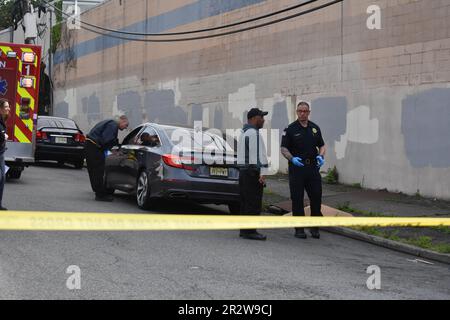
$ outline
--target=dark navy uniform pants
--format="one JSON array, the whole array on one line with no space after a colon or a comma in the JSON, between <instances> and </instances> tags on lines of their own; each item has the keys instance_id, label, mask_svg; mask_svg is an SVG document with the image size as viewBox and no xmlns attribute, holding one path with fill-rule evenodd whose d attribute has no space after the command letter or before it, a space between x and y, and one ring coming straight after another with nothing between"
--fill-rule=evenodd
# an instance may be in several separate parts
<instances>
[{"instance_id":1,"label":"dark navy uniform pants","mask_svg":"<svg viewBox=\"0 0 450 320\"><path fill-rule=\"evenodd\" d=\"M310 200L311 216L322 216L321 210L322 196L322 182L320 172L316 165L307 165L301 168L290 165L289 170L289 181L292 204L293 216L305 216L304 205L304 193L305 189ZM318 228L312 228L312 230L318 230Z\"/></svg>"},{"instance_id":2,"label":"dark navy uniform pants","mask_svg":"<svg viewBox=\"0 0 450 320\"><path fill-rule=\"evenodd\" d=\"M260 176L259 170L249 169L240 170L239 182L240 190L240 207L241 215L260 215L262 209L263 185L259 182ZM249 233L257 231L254 229L251 230L241 230L241 234L247 232Z\"/></svg>"},{"instance_id":3,"label":"dark navy uniform pants","mask_svg":"<svg viewBox=\"0 0 450 320\"><path fill-rule=\"evenodd\" d=\"M91 185L92 189L96 194L98 196L102 196L106 195L106 190L104 184L105 163L105 159L104 152L98 147L90 141L86 141L85 148L85 153L88 171Z\"/></svg>"}]
</instances>

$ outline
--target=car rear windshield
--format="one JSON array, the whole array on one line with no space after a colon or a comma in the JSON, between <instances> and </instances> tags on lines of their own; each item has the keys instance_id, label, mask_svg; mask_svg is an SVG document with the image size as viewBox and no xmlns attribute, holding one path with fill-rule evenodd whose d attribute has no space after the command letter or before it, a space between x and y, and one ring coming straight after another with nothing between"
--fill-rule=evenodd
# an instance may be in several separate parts
<instances>
[{"instance_id":1,"label":"car rear windshield","mask_svg":"<svg viewBox=\"0 0 450 320\"><path fill-rule=\"evenodd\" d=\"M48 118L38 118L38 128L50 127L51 128L59 128L74 129L78 129L77 125L76 124L73 120L67 119L62 119L54 118L56 119Z\"/></svg>"},{"instance_id":2,"label":"car rear windshield","mask_svg":"<svg viewBox=\"0 0 450 320\"><path fill-rule=\"evenodd\" d=\"M173 144L178 147L191 149L198 150L215 150L223 152L233 152L233 149L227 141L218 133L220 132L215 133L210 131L211 130L201 132L196 135L194 129L188 128L168 127L164 127L163 129Z\"/></svg>"}]
</instances>

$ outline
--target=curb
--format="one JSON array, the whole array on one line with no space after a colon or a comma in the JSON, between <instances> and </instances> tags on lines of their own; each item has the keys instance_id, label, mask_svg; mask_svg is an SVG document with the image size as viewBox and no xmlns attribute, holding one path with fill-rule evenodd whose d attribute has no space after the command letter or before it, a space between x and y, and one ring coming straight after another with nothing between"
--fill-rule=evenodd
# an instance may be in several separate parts
<instances>
[{"instance_id":1,"label":"curb","mask_svg":"<svg viewBox=\"0 0 450 320\"><path fill-rule=\"evenodd\" d=\"M338 227L328 227L320 229L328 232L348 237L354 239L374 244L383 247L415 256L432 260L436 261L450 265L450 254L439 253L425 249L406 244L383 238L376 236L371 235L350 229L346 228Z\"/></svg>"}]
</instances>

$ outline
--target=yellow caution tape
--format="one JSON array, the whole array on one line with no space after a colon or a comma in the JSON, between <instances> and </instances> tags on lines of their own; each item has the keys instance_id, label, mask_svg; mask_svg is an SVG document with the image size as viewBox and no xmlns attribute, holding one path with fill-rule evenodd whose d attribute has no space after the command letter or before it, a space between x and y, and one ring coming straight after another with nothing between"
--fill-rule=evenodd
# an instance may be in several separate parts
<instances>
[{"instance_id":1,"label":"yellow caution tape","mask_svg":"<svg viewBox=\"0 0 450 320\"><path fill-rule=\"evenodd\" d=\"M225 230L248 229L269 229L303 227L339 227L372 226L385 227L402 226L419 227L450 226L450 218L420 218L376 217L308 217L252 216L187 215L135 214L95 213L40 212L15 211L0 212L0 230L73 231L139 231L162 230Z\"/></svg>"}]
</instances>

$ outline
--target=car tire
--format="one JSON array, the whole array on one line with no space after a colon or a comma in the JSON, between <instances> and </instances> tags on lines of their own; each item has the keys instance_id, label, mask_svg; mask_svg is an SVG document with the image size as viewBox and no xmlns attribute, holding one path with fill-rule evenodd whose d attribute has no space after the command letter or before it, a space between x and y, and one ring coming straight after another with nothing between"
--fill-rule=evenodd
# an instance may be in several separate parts
<instances>
[{"instance_id":1,"label":"car tire","mask_svg":"<svg viewBox=\"0 0 450 320\"><path fill-rule=\"evenodd\" d=\"M151 205L150 190L149 178L149 174L144 170L145 171L141 171L137 180L136 187L136 199L138 207L142 209L146 210L150 209Z\"/></svg>"},{"instance_id":2,"label":"car tire","mask_svg":"<svg viewBox=\"0 0 450 320\"><path fill-rule=\"evenodd\" d=\"M234 203L229 203L228 205L229 211L231 214L235 214L237 215L241 213L240 204L239 202L232 202Z\"/></svg>"}]
</instances>

